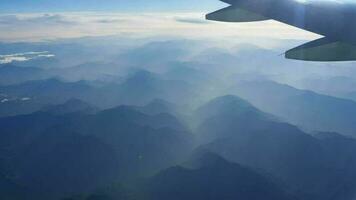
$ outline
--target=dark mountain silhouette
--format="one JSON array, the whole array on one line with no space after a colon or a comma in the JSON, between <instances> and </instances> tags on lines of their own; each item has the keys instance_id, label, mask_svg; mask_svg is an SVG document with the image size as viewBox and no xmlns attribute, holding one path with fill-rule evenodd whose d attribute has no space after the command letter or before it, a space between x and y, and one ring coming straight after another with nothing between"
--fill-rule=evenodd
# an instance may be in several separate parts
<instances>
[{"instance_id":1,"label":"dark mountain silhouette","mask_svg":"<svg viewBox=\"0 0 356 200\"><path fill-rule=\"evenodd\" d=\"M27 186L33 190L43 194L50 199L77 193L88 192L98 187L102 187L111 182L117 180L119 174L120 166L119 160L113 148L96 138L91 136L84 136L76 134L66 133L54 133L48 132L26 147L25 152L20 152L15 161L16 166L15 169L19 177L17 181L22 184Z\"/></svg>"},{"instance_id":2,"label":"dark mountain silhouette","mask_svg":"<svg viewBox=\"0 0 356 200\"><path fill-rule=\"evenodd\" d=\"M229 162L217 155L212 153L195 154L185 165L189 165L189 167L185 166L177 166L166 169L153 176L134 183L128 187L124 187L121 185L115 185L106 189L102 190L90 195L74 197L65 200L78 200L82 199L87 200L93 199L104 200L124 199L131 200L163 200L167 199L176 200L186 199L187 200L206 199L210 200L219 199L239 199L243 200L258 199L280 199L287 200L296 198L289 194L282 188L278 186L270 179L250 169L235 163Z\"/></svg>"},{"instance_id":3,"label":"dark mountain silhouette","mask_svg":"<svg viewBox=\"0 0 356 200\"><path fill-rule=\"evenodd\" d=\"M30 191L23 187L15 183L9 179L3 174L0 173L0 195L1 199L12 200L30 200L27 195L31 195Z\"/></svg>"},{"instance_id":4,"label":"dark mountain silhouette","mask_svg":"<svg viewBox=\"0 0 356 200\"><path fill-rule=\"evenodd\" d=\"M0 140L0 148L8 149L16 152L20 149L26 148L26 144L27 145L31 143L41 134L49 128L63 122L68 121L62 116L58 116L48 113L41 112L31 113L33 114L14 116L12 117L0 118L0 125L1 129Z\"/></svg>"},{"instance_id":5,"label":"dark mountain silhouette","mask_svg":"<svg viewBox=\"0 0 356 200\"><path fill-rule=\"evenodd\" d=\"M223 101L219 98L206 105L211 105L211 109L205 108L204 109L213 110L216 114L202 122L198 132L203 139L208 138L209 143L200 147L199 151L214 152L231 161L239 163L272 175L278 179L281 184L288 185L294 193L302 193L303 199L351 199L355 193L355 176L356 156L350 153L355 147L354 140L338 135L338 139L326 140L322 140L307 134L296 127L286 123L282 123L268 118L260 118L261 114L257 115L250 112L241 112L241 108L246 108L246 102L240 101L241 105L238 107L233 104L224 104L217 112L215 102ZM235 110L233 113L241 113L240 115L231 115L230 110L234 110L234 107L240 108L239 112ZM249 110L255 111L258 109L248 106ZM221 97L224 99L230 99L234 97ZM233 102L239 102L239 98Z\"/></svg>"},{"instance_id":6,"label":"dark mountain silhouette","mask_svg":"<svg viewBox=\"0 0 356 200\"><path fill-rule=\"evenodd\" d=\"M193 140L192 136L182 124L174 117L168 114L162 114L151 116L136 111L130 107L121 106L116 108L100 112L95 115L88 116L74 122L73 126L76 130L86 134L94 135L113 147L116 151L121 161L127 168L121 170L125 176L150 174L173 163L177 162L185 156L191 149L193 144Z\"/></svg>"},{"instance_id":7,"label":"dark mountain silhouette","mask_svg":"<svg viewBox=\"0 0 356 200\"><path fill-rule=\"evenodd\" d=\"M75 113L63 115L49 112L38 112L28 115L4 118L0 119L1 130L0 139L0 149L7 149L6 154L1 152L0 158L4 157L7 168L12 174L16 174L16 182L28 187L50 199L68 196L78 193L84 193L117 181L124 181L151 174L180 162L190 153L193 147L193 137L181 123L174 117L168 114L147 115L127 106L121 106L116 108L102 111L95 114Z\"/></svg>"},{"instance_id":8,"label":"dark mountain silhouette","mask_svg":"<svg viewBox=\"0 0 356 200\"><path fill-rule=\"evenodd\" d=\"M148 183L143 187L147 194L147 199L158 200L164 199L179 200L184 199L188 200L205 199L239 199L243 200L258 199L285 200L290 199L295 199L286 194L285 192L271 181L255 172L254 171L234 163L230 163L217 155L209 153L199 156L198 160L194 160L196 168L192 169L181 167L173 167L161 172L152 178L150 178Z\"/></svg>"}]
</instances>

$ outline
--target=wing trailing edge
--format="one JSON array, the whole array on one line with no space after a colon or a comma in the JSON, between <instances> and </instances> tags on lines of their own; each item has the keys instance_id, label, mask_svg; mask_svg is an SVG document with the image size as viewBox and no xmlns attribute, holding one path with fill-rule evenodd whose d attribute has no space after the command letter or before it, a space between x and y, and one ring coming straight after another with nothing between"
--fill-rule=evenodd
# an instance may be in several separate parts
<instances>
[{"instance_id":1,"label":"wing trailing edge","mask_svg":"<svg viewBox=\"0 0 356 200\"><path fill-rule=\"evenodd\" d=\"M356 46L346 43L329 39L325 37L307 43L287 51L284 56L289 59L303 60L306 61L356 61Z\"/></svg>"},{"instance_id":2,"label":"wing trailing edge","mask_svg":"<svg viewBox=\"0 0 356 200\"><path fill-rule=\"evenodd\" d=\"M206 19L209 20L215 21L230 22L247 22L260 21L267 20L269 19L259 14L252 12L233 6L230 6L214 12L207 15L206 14Z\"/></svg>"}]
</instances>

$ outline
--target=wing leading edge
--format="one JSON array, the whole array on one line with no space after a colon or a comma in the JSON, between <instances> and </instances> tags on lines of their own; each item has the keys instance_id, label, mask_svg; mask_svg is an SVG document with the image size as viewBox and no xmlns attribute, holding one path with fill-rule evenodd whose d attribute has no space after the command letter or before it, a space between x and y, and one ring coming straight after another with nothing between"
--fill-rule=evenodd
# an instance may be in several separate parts
<instances>
[{"instance_id":1,"label":"wing leading edge","mask_svg":"<svg viewBox=\"0 0 356 200\"><path fill-rule=\"evenodd\" d=\"M206 14L206 19L215 21L230 22L247 22L260 21L267 20L269 19L259 14L233 6L230 6L214 12L207 15Z\"/></svg>"}]
</instances>

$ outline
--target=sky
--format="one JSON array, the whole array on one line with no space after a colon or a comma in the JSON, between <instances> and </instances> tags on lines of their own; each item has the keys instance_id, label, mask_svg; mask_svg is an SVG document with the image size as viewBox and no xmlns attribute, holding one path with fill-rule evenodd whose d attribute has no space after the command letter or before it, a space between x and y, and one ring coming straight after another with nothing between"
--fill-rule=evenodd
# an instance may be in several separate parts
<instances>
[{"instance_id":1,"label":"sky","mask_svg":"<svg viewBox=\"0 0 356 200\"><path fill-rule=\"evenodd\" d=\"M0 0L0 11L9 13L14 12L57 12L80 11L128 11L132 12L153 11L157 12L178 11L204 11L218 7L224 4L216 0Z\"/></svg>"},{"instance_id":2,"label":"sky","mask_svg":"<svg viewBox=\"0 0 356 200\"><path fill-rule=\"evenodd\" d=\"M183 11L205 11L214 9L225 4L217 0L0 0L0 12L4 13L25 12L61 12L84 11L100 11L141 12L148 11L152 12ZM313 1L353 2L356 0L295 0L304 2Z\"/></svg>"}]
</instances>

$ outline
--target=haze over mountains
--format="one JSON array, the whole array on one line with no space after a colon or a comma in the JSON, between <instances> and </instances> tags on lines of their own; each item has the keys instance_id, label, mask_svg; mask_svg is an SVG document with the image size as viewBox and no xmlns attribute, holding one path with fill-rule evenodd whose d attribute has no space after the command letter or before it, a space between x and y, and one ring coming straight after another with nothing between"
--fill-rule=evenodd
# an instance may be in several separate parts
<instances>
[{"instance_id":1,"label":"haze over mountains","mask_svg":"<svg viewBox=\"0 0 356 200\"><path fill-rule=\"evenodd\" d=\"M336 73L320 63L304 63L286 60L278 56L278 51L240 43L227 48L212 42L179 39L161 40L154 38L137 43L128 38L107 38L87 38L38 43L0 43L1 54L8 55L44 51L55 56L24 60L16 60L0 65L0 199L13 200L103 200L230 199L250 200L255 199L277 200L298 199L323 200L327 199L354 200L356 196L356 102L352 96L356 91L352 86L356 70L351 63L343 63Z\"/></svg>"}]
</instances>

